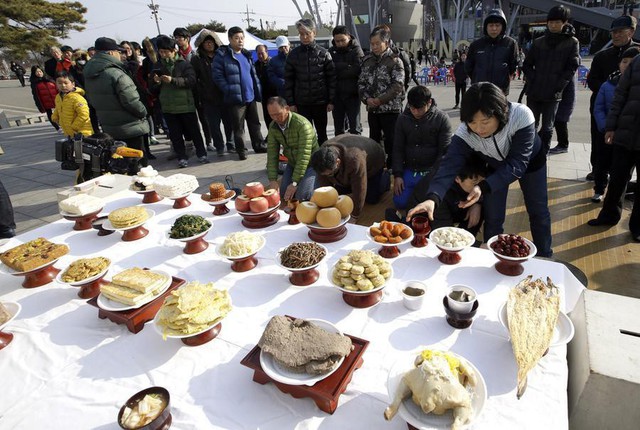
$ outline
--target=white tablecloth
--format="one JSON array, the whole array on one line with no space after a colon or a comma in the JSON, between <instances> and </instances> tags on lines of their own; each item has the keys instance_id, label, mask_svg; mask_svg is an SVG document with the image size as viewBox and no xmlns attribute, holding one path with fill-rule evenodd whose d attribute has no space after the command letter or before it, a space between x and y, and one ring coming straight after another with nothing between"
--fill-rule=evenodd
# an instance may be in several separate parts
<instances>
[{"instance_id":1,"label":"white tablecloth","mask_svg":"<svg viewBox=\"0 0 640 430\"><path fill-rule=\"evenodd\" d=\"M417 249L404 244L401 255L392 261L395 277L384 290L383 302L369 309L358 309L348 306L326 277L336 260L350 249L378 249L365 237L365 228L349 224L347 238L328 245L329 255L320 266L321 277L313 286L300 288L290 285L287 272L274 264L275 252L292 242L308 240L306 226L288 226L284 212L277 224L260 231L266 238L266 247L258 253L259 265L246 273L232 273L229 262L215 255L214 248L229 233L243 228L235 211L221 217L212 217L212 209L193 194L190 208L175 211L168 199L148 206L157 213L147 224L151 234L136 242L122 242L120 232L99 238L94 230L75 232L64 219L14 238L4 249L41 236L70 246L71 251L55 265L61 269L78 257L104 255L114 261L109 274L134 266L157 268L187 280L212 281L232 294L233 310L223 322L222 331L214 341L191 348L174 339L164 341L149 323L140 333L133 335L123 326L97 318L98 310L77 297L78 289L53 283L34 289L21 288L23 278L0 274L0 301L19 301L23 311L5 330L15 334L13 342L0 353L0 428L115 429L118 409L133 393L153 385L165 386L171 394L173 429L407 429L401 417L385 423L382 412L389 402L386 385L389 369L398 359L423 346L449 349L471 360L485 378L489 398L473 429L516 428L520 429L567 428L567 372L566 347L554 347L529 374L528 388L522 400L516 400L516 366L507 334L498 321L497 310L506 299L508 290L522 278L501 276L492 265L497 261L490 251L475 249L464 250L461 264L449 266L438 263L435 245ZM273 384L261 385L252 381L253 372L239 362L257 342L270 317L280 314L329 320L346 333L369 340L362 368L356 371L333 416L320 411L310 399L296 399L280 392ZM187 212L213 218L213 228L206 238L214 245L197 256L182 253L183 244L166 239L167 231L177 217ZM479 310L471 329L455 330L446 323L442 300L448 286L455 283L470 284L479 294ZM563 265L534 259L525 264L525 273L544 278L550 276L563 292L563 310L572 310L583 287ZM422 279L428 286L424 308L418 311L405 310L399 291L403 280ZM140 204L140 197L131 191L114 195L105 208L105 213L116 208Z\"/></svg>"}]
</instances>

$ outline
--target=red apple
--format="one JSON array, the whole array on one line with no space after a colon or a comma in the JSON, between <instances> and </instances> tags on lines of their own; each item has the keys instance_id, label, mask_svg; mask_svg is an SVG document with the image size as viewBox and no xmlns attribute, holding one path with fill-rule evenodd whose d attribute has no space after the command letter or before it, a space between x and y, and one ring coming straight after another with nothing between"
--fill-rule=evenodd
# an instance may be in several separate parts
<instances>
[{"instance_id":1,"label":"red apple","mask_svg":"<svg viewBox=\"0 0 640 430\"><path fill-rule=\"evenodd\" d=\"M281 200L280 198L279 191L275 189L269 189L264 192L263 195L267 200L269 204L269 208L274 207L279 205Z\"/></svg>"},{"instance_id":2,"label":"red apple","mask_svg":"<svg viewBox=\"0 0 640 430\"><path fill-rule=\"evenodd\" d=\"M255 198L250 199L250 208L252 212L257 213L265 212L269 207L269 203L265 197L260 196Z\"/></svg>"},{"instance_id":3,"label":"red apple","mask_svg":"<svg viewBox=\"0 0 640 430\"><path fill-rule=\"evenodd\" d=\"M251 182L246 184L243 190L243 194L244 194L251 199L254 198L262 196L264 192L264 186L259 182Z\"/></svg>"},{"instance_id":4,"label":"red apple","mask_svg":"<svg viewBox=\"0 0 640 430\"><path fill-rule=\"evenodd\" d=\"M238 212L249 212L250 210L250 199L246 195L242 194L236 198L235 203L235 207Z\"/></svg>"}]
</instances>

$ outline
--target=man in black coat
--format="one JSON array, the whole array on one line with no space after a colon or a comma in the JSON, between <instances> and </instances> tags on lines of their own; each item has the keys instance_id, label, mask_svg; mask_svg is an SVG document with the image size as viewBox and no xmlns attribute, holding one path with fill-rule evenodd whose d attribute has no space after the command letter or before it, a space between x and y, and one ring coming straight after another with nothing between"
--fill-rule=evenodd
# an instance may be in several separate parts
<instances>
[{"instance_id":1,"label":"man in black coat","mask_svg":"<svg viewBox=\"0 0 640 430\"><path fill-rule=\"evenodd\" d=\"M594 189L601 190L606 189L608 182L608 175L611 163L612 150L610 145L606 145L604 141L604 135L599 131L593 115L595 100L601 86L608 79L610 74L617 70L620 59L624 51L631 46L640 46L640 45L632 40L637 22L635 17L629 16L622 16L615 19L611 25L611 34L612 46L599 52L594 56L587 79L587 83L592 93L590 100L591 126L591 151L590 160L593 170L586 178L595 181Z\"/></svg>"},{"instance_id":2,"label":"man in black coat","mask_svg":"<svg viewBox=\"0 0 640 430\"><path fill-rule=\"evenodd\" d=\"M333 111L333 103L335 96L336 83L335 68L332 58L328 50L317 44L315 40L317 30L316 25L311 19L301 19L295 23L301 40L301 45L293 49L288 56L285 67L285 98L290 107L291 111L301 114L314 124L318 137L318 142L321 144L327 140L327 112Z\"/></svg>"},{"instance_id":3,"label":"man in black coat","mask_svg":"<svg viewBox=\"0 0 640 430\"><path fill-rule=\"evenodd\" d=\"M484 37L473 42L470 46L465 64L465 68L473 83L480 82L490 82L501 88L504 93L508 95L511 79L517 69L517 58L518 48L517 43L513 38L506 36L507 21L502 9L493 9L488 14L483 23L483 29Z\"/></svg>"},{"instance_id":4,"label":"man in black coat","mask_svg":"<svg viewBox=\"0 0 640 430\"><path fill-rule=\"evenodd\" d=\"M453 68L453 72L455 84L455 104L454 109L458 109L462 97L463 97L466 90L466 81L468 77L464 67L467 56L466 53L462 52L459 57L458 61L454 64Z\"/></svg>"},{"instance_id":5,"label":"man in black coat","mask_svg":"<svg viewBox=\"0 0 640 430\"><path fill-rule=\"evenodd\" d=\"M611 180L604 200L603 207L597 218L588 222L590 226L615 225L621 220L625 191L634 169L640 169L640 126L638 122L638 112L640 112L640 55L636 55L633 61L627 68L620 78L606 121L605 144L612 147ZM640 199L638 195L638 187L636 183L635 198L629 221L629 227L631 235L636 242L640 242Z\"/></svg>"},{"instance_id":6,"label":"man in black coat","mask_svg":"<svg viewBox=\"0 0 640 430\"><path fill-rule=\"evenodd\" d=\"M573 35L573 31L562 31L566 29L573 30L572 26L568 23L570 11L563 6L553 6L547 14L547 29L544 35L535 39L524 61L523 69L526 79L527 106L531 109L535 117L536 127L540 125L539 132L545 154L549 151L555 115L565 87L572 80L579 65L579 42Z\"/></svg>"},{"instance_id":7,"label":"man in black coat","mask_svg":"<svg viewBox=\"0 0 640 430\"><path fill-rule=\"evenodd\" d=\"M44 70L46 75L53 80L57 79L56 78L56 70L58 62L62 60L62 52L59 47L53 45L50 49L51 58L44 62Z\"/></svg>"},{"instance_id":8,"label":"man in black coat","mask_svg":"<svg viewBox=\"0 0 640 430\"><path fill-rule=\"evenodd\" d=\"M263 117L268 131L268 129L272 121L267 109L267 102L270 98L278 95L277 90L268 78L268 69L271 59L268 52L267 46L263 44L258 44L255 49L258 60L254 64L257 75L261 85L262 95L261 103L263 112Z\"/></svg>"},{"instance_id":9,"label":"man in black coat","mask_svg":"<svg viewBox=\"0 0 640 430\"><path fill-rule=\"evenodd\" d=\"M24 77L25 73L25 69L19 64L15 62L11 62L10 68L14 73L19 81L22 87L26 86L25 85L25 79Z\"/></svg>"},{"instance_id":10,"label":"man in black coat","mask_svg":"<svg viewBox=\"0 0 640 430\"><path fill-rule=\"evenodd\" d=\"M361 62L364 54L357 40L353 38L345 26L336 26L333 31L332 46L329 50L335 66L337 81L334 102L333 116L336 136L345 133L345 116L348 121L348 130L350 134L361 134L360 113L360 102L358 92L358 80L361 69Z\"/></svg>"}]
</instances>

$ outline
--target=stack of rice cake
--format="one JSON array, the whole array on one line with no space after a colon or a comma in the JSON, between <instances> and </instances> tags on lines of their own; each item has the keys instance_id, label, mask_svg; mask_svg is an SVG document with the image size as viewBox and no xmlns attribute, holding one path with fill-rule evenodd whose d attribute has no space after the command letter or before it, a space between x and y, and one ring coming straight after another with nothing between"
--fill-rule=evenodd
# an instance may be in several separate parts
<instances>
[{"instance_id":1,"label":"stack of rice cake","mask_svg":"<svg viewBox=\"0 0 640 430\"><path fill-rule=\"evenodd\" d=\"M219 183L213 183L209 185L210 202L211 201L218 201L223 200L227 197L226 196L227 191L224 185L224 184L217 182Z\"/></svg>"},{"instance_id":2,"label":"stack of rice cake","mask_svg":"<svg viewBox=\"0 0 640 430\"><path fill-rule=\"evenodd\" d=\"M156 296L168 280L166 275L161 274L135 267L128 269L114 276L110 283L101 286L100 291L105 297L116 302L131 306L135 306L147 300L151 297Z\"/></svg>"},{"instance_id":3,"label":"stack of rice cake","mask_svg":"<svg viewBox=\"0 0 640 430\"><path fill-rule=\"evenodd\" d=\"M165 178L159 177L154 183L155 191L162 196L169 198L177 198L188 194L197 189L199 185L196 177L192 175L178 173Z\"/></svg>"},{"instance_id":4,"label":"stack of rice cake","mask_svg":"<svg viewBox=\"0 0 640 430\"><path fill-rule=\"evenodd\" d=\"M138 206L134 206L132 207L120 208L109 213L108 218L112 226L117 229L125 228L141 224L149 218L148 212L145 208Z\"/></svg>"},{"instance_id":5,"label":"stack of rice cake","mask_svg":"<svg viewBox=\"0 0 640 430\"><path fill-rule=\"evenodd\" d=\"M80 216L101 210L104 206L104 200L94 196L83 194L78 194L61 201L59 204L59 209L69 214L76 216Z\"/></svg>"}]
</instances>

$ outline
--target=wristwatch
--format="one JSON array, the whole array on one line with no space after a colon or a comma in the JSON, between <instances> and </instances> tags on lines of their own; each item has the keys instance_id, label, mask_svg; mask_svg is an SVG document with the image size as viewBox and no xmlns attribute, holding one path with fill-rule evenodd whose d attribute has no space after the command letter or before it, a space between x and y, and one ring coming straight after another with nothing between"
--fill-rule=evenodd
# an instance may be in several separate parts
<instances>
[{"instance_id":1,"label":"wristwatch","mask_svg":"<svg viewBox=\"0 0 640 430\"><path fill-rule=\"evenodd\" d=\"M295 187L299 186L297 185L299 184L295 181L294 180L291 184Z\"/></svg>"}]
</instances>

